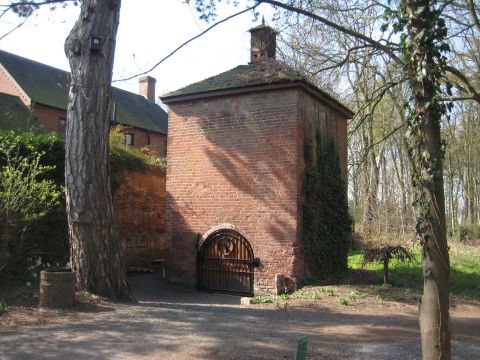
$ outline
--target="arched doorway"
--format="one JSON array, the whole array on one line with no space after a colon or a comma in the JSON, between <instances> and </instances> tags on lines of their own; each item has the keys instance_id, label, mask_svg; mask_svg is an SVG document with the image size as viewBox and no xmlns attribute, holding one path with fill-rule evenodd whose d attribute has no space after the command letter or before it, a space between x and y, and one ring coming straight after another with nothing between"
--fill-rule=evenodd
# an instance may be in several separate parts
<instances>
[{"instance_id":1,"label":"arched doorway","mask_svg":"<svg viewBox=\"0 0 480 360\"><path fill-rule=\"evenodd\" d=\"M253 296L254 272L254 267L256 264L252 248L246 238L236 231L231 229L219 229L210 234L201 245L198 256L198 286L200 290L229 293Z\"/></svg>"}]
</instances>

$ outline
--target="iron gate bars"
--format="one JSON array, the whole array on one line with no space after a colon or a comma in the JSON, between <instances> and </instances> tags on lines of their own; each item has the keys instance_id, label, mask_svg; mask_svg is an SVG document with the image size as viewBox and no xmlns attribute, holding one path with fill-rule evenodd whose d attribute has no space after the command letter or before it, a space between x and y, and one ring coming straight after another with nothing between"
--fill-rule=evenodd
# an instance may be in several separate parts
<instances>
[{"instance_id":1,"label":"iron gate bars","mask_svg":"<svg viewBox=\"0 0 480 360\"><path fill-rule=\"evenodd\" d=\"M237 232L230 229L221 229L211 233L204 242L199 250L198 257L198 288L205 291L222 292L242 295L253 296L254 272L254 266L258 264L258 259L254 259L252 248L247 239Z\"/></svg>"}]
</instances>

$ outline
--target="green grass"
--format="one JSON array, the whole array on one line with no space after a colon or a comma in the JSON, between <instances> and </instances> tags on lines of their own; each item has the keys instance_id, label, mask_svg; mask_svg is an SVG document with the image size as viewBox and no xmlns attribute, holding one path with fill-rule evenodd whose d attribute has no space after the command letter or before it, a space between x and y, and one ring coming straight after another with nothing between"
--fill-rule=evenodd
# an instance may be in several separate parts
<instances>
[{"instance_id":1,"label":"green grass","mask_svg":"<svg viewBox=\"0 0 480 360\"><path fill-rule=\"evenodd\" d=\"M321 295L333 296L334 294L333 290L328 289L324 288L316 288L314 289L299 289L294 292L290 294L282 294L277 296L273 295L263 295L255 296L251 299L253 304L263 304L270 303L283 304L287 302L292 299L307 299L315 301L321 300Z\"/></svg>"},{"instance_id":2,"label":"green grass","mask_svg":"<svg viewBox=\"0 0 480 360\"><path fill-rule=\"evenodd\" d=\"M255 304L261 304L272 303L276 301L275 296L269 296L271 295L264 296L260 295L258 296L254 296L252 299L252 303Z\"/></svg>"},{"instance_id":3,"label":"green grass","mask_svg":"<svg viewBox=\"0 0 480 360\"><path fill-rule=\"evenodd\" d=\"M351 290L346 296L339 299L340 304L345 305L345 306L349 305L350 301L363 298L367 296L367 294L361 292L356 290Z\"/></svg>"},{"instance_id":4,"label":"green grass","mask_svg":"<svg viewBox=\"0 0 480 360\"><path fill-rule=\"evenodd\" d=\"M480 299L480 248L478 247L454 243L450 246L454 249L450 251L451 272L450 285L450 292L454 295L467 299ZM390 279L394 287L402 287L407 289L413 293L421 293L423 285L420 252L417 246L414 251L415 256L415 260L410 262L402 262L392 259L389 266L390 272ZM372 281L377 284L382 284L383 280L383 264L379 263L370 263L362 267L361 262L362 251L353 251L349 253L348 264L351 269L363 269L372 271Z\"/></svg>"}]
</instances>

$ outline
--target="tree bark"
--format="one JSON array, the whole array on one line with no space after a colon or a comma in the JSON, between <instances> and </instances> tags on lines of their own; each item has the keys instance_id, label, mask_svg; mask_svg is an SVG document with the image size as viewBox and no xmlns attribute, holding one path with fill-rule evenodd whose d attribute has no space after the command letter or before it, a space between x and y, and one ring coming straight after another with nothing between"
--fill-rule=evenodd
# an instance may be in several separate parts
<instances>
[{"instance_id":1,"label":"tree bark","mask_svg":"<svg viewBox=\"0 0 480 360\"><path fill-rule=\"evenodd\" d=\"M111 82L116 36L119 20L121 0L83 0L80 15L65 43L65 51L70 63L71 70L71 81L67 114L65 178L66 184L66 200L71 250L71 265L76 274L77 289L112 298L131 298L131 293L127 284L122 247L118 238L114 217L111 192L108 155L109 130L112 108Z\"/></svg>"},{"instance_id":2,"label":"tree bark","mask_svg":"<svg viewBox=\"0 0 480 360\"><path fill-rule=\"evenodd\" d=\"M386 257L383 259L383 263L384 279L384 285L388 285L389 283L389 261L388 257Z\"/></svg>"},{"instance_id":3,"label":"tree bark","mask_svg":"<svg viewBox=\"0 0 480 360\"><path fill-rule=\"evenodd\" d=\"M429 212L431 218L429 238L422 246L422 262L424 281L424 287L420 305L420 323L423 359L451 359L450 338L449 299L449 274L450 270L448 248L446 237L446 225L444 200L443 175L434 176L434 190L430 192L431 200ZM438 154L441 146L440 126L430 122L421 128L427 142L428 151L431 156Z\"/></svg>"},{"instance_id":4,"label":"tree bark","mask_svg":"<svg viewBox=\"0 0 480 360\"><path fill-rule=\"evenodd\" d=\"M422 178L422 188L417 190L422 192L423 199L429 199L426 209L419 209L427 213L421 220L425 221L422 236L422 261L424 284L423 294L420 301L419 316L423 359L451 359L450 336L449 303L449 258L446 234L445 205L443 180L442 161L443 156L440 126L440 111L432 105L439 88L439 80L433 73L437 66L426 43L419 41L429 26L426 17L422 13L421 9L432 9L434 4L428 0L407 0L404 2L409 18L407 26L410 38L412 62L410 66L406 68L409 79L416 119L419 125L419 134L422 148L415 149L423 158L425 150L427 160L417 161L417 175ZM424 77L419 76L425 71Z\"/></svg>"},{"instance_id":5,"label":"tree bark","mask_svg":"<svg viewBox=\"0 0 480 360\"><path fill-rule=\"evenodd\" d=\"M4 215L4 221L2 225L1 223L0 230L1 228L0 237L0 272L1 272L6 268L9 261L10 256L9 254L8 247L10 239L10 233L9 218L8 213Z\"/></svg>"}]
</instances>

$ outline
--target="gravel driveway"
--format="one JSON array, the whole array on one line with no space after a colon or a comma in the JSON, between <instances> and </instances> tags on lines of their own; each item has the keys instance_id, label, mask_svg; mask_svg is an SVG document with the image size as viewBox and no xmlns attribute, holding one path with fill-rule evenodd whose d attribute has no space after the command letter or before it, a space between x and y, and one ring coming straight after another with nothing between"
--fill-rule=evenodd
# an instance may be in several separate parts
<instances>
[{"instance_id":1,"label":"gravel driveway","mask_svg":"<svg viewBox=\"0 0 480 360\"><path fill-rule=\"evenodd\" d=\"M270 306L240 306L240 297L203 293L167 287L154 275L142 275L131 278L132 289L139 300L139 304L106 303L84 311L77 311L75 317L69 316L54 318L45 323L7 331L0 331L0 360L21 359L219 359L291 359L298 339L304 335L309 336L308 359L417 359L421 358L417 315L412 311L393 313L336 312L328 309L290 308L286 311ZM479 359L480 349L480 329L479 316L471 318L467 316L452 319L455 337L452 342L454 359Z\"/></svg>"}]
</instances>

